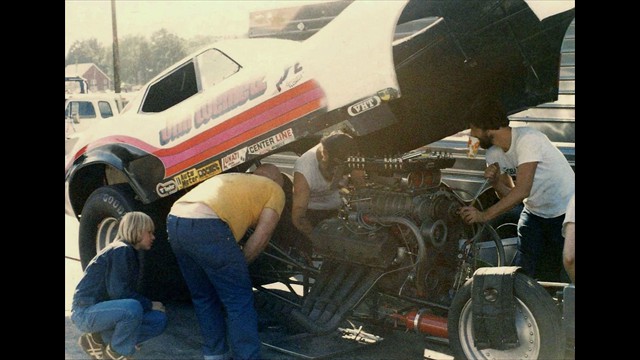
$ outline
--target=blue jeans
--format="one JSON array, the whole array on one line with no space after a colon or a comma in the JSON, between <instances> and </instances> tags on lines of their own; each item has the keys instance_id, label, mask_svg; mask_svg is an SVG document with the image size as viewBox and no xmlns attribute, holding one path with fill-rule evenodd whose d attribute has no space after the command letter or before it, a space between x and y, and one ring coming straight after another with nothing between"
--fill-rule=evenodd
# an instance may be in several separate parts
<instances>
[{"instance_id":1,"label":"blue jeans","mask_svg":"<svg viewBox=\"0 0 640 360\"><path fill-rule=\"evenodd\" d=\"M167 326L167 317L164 312L153 310L144 312L140 302L134 299L121 299L101 302L90 306L73 308L71 318L76 327L83 332L88 333L99 332L104 340L108 342L115 351L123 355L131 355L135 353L135 345L143 342L161 334Z\"/></svg>"},{"instance_id":2,"label":"blue jeans","mask_svg":"<svg viewBox=\"0 0 640 360\"><path fill-rule=\"evenodd\" d=\"M520 244L514 260L515 265L520 266L531 277L542 281L565 282L570 282L567 274L564 269L562 259L562 252L564 244L564 238L561 232L564 215L553 218L543 218L533 214L525 208L522 212L518 224L518 235L520 239Z\"/></svg>"},{"instance_id":3,"label":"blue jeans","mask_svg":"<svg viewBox=\"0 0 640 360\"><path fill-rule=\"evenodd\" d=\"M168 239L191 295L204 343L203 352L207 360L229 359L229 347L235 359L259 359L261 344L258 332L258 319L254 304L252 284L245 258L230 229L226 223L218 219L195 219L181 218L170 214L167 219Z\"/></svg>"}]
</instances>

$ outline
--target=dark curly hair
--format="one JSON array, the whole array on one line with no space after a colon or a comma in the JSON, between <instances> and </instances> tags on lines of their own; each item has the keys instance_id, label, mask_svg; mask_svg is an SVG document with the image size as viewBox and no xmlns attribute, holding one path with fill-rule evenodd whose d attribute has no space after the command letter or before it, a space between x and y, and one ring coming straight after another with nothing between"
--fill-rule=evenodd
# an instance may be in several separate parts
<instances>
[{"instance_id":1,"label":"dark curly hair","mask_svg":"<svg viewBox=\"0 0 640 360\"><path fill-rule=\"evenodd\" d=\"M473 103L470 109L468 117L468 124L473 127L479 128L483 130L496 130L500 128L509 126L510 121L502 104L499 100L492 98L481 97Z\"/></svg>"},{"instance_id":2,"label":"dark curly hair","mask_svg":"<svg viewBox=\"0 0 640 360\"><path fill-rule=\"evenodd\" d=\"M329 154L329 158L333 161L345 161L349 155L355 155L357 152L357 146L353 138L349 135L341 131L334 131L322 138L320 142Z\"/></svg>"}]
</instances>

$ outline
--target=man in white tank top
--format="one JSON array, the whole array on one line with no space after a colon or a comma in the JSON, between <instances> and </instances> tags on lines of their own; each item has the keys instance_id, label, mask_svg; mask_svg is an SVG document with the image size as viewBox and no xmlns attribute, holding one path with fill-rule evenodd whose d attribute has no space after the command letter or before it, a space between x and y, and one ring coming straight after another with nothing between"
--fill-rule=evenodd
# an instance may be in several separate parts
<instances>
[{"instance_id":1,"label":"man in white tank top","mask_svg":"<svg viewBox=\"0 0 640 360\"><path fill-rule=\"evenodd\" d=\"M337 210L341 207L342 202L339 190L344 184L343 174L344 169L341 165L349 155L356 155L356 149L355 142L352 137L342 132L333 132L321 139L320 143L307 151L294 164L292 220L295 227L309 237L314 226L322 220L337 215ZM362 172L358 176L362 180Z\"/></svg>"}]
</instances>

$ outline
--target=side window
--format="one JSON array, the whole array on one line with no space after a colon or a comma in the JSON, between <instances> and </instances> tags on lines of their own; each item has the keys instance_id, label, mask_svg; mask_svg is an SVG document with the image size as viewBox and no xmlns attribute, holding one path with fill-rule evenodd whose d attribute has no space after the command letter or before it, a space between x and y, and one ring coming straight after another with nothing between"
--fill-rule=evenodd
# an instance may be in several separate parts
<instances>
[{"instance_id":1,"label":"side window","mask_svg":"<svg viewBox=\"0 0 640 360\"><path fill-rule=\"evenodd\" d=\"M111 106L108 102L104 101L99 101L98 103L98 107L102 118L106 118L111 117L113 116L113 112Z\"/></svg>"},{"instance_id":2,"label":"side window","mask_svg":"<svg viewBox=\"0 0 640 360\"><path fill-rule=\"evenodd\" d=\"M76 113L78 113L80 119L87 118L96 118L96 114L95 109L92 103L87 101L74 101L69 103L70 111L69 115L71 116Z\"/></svg>"},{"instance_id":3,"label":"side window","mask_svg":"<svg viewBox=\"0 0 640 360\"><path fill-rule=\"evenodd\" d=\"M206 89L211 87L234 74L240 70L240 66L228 57L216 49L211 49L197 56L197 62L202 88Z\"/></svg>"},{"instance_id":4,"label":"side window","mask_svg":"<svg viewBox=\"0 0 640 360\"><path fill-rule=\"evenodd\" d=\"M142 111L154 113L163 111L175 105L196 94L198 90L195 75L195 70L193 62L190 62L177 69L172 73L163 78L154 84L150 86L142 107Z\"/></svg>"}]
</instances>

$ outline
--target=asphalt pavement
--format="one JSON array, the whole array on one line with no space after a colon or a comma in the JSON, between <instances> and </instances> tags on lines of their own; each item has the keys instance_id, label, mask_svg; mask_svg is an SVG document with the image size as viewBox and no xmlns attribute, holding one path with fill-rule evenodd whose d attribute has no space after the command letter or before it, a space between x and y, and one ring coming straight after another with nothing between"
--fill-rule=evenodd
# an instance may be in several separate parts
<instances>
[{"instance_id":1,"label":"asphalt pavement","mask_svg":"<svg viewBox=\"0 0 640 360\"><path fill-rule=\"evenodd\" d=\"M290 334L268 314L260 313L260 336L263 344L262 351L263 358L288 360L301 359L365 360L420 359L450 359L448 345L434 341L423 335L401 329L391 330L376 330L375 335L384 339L375 343L367 344L344 338L342 333L338 332L323 336L314 336L305 333L297 334ZM167 328L163 334L144 343L139 351L133 357L138 360L147 359L151 360L172 359L203 359L201 348L202 341L191 302L170 302L165 304L169 320ZM77 240L78 222L73 218L65 215L65 359L89 359L76 342L81 333L71 322L70 313L73 290L83 274L79 260Z\"/></svg>"}]
</instances>

